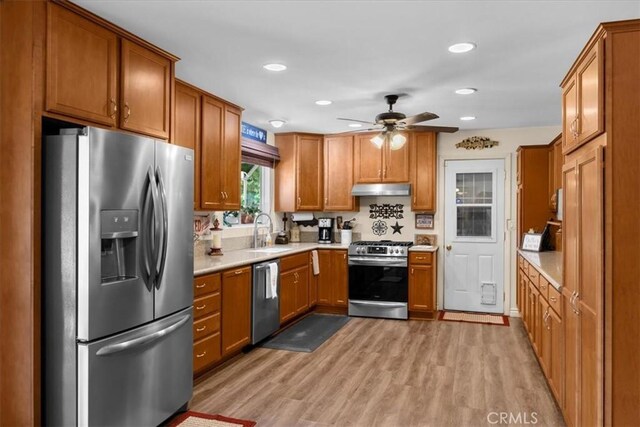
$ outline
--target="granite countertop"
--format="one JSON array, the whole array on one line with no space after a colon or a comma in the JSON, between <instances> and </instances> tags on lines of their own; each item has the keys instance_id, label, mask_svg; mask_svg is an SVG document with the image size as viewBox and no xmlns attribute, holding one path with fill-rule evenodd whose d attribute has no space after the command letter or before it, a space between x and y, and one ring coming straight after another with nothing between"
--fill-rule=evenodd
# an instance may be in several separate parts
<instances>
[{"instance_id":1,"label":"granite countertop","mask_svg":"<svg viewBox=\"0 0 640 427\"><path fill-rule=\"evenodd\" d=\"M422 252L434 252L438 251L438 246L422 245L414 245L409 248L409 252L417 251Z\"/></svg>"},{"instance_id":2,"label":"granite countertop","mask_svg":"<svg viewBox=\"0 0 640 427\"><path fill-rule=\"evenodd\" d=\"M531 252L518 249L518 253L523 256L523 258L535 267L549 282L553 286L559 291L562 291L563 269L563 261L562 252L553 251L545 252Z\"/></svg>"},{"instance_id":3,"label":"granite countertop","mask_svg":"<svg viewBox=\"0 0 640 427\"><path fill-rule=\"evenodd\" d=\"M269 247L257 249L244 249L224 252L222 256L211 256L203 254L194 254L194 276L202 275L232 268L250 265L256 263L278 258L285 256L308 251L315 249L340 249L345 250L349 247L339 243L329 244L307 243L294 243L285 245L276 245Z\"/></svg>"}]
</instances>

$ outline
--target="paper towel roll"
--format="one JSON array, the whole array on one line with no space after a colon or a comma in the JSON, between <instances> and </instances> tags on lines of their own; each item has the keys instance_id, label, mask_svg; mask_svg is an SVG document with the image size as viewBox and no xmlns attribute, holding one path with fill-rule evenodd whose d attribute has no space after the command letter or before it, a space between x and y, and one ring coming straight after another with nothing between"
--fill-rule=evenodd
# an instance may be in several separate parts
<instances>
[{"instance_id":1,"label":"paper towel roll","mask_svg":"<svg viewBox=\"0 0 640 427\"><path fill-rule=\"evenodd\" d=\"M291 216L291 220L294 221L310 221L314 219L313 213L307 213L303 212L301 213L292 213Z\"/></svg>"}]
</instances>

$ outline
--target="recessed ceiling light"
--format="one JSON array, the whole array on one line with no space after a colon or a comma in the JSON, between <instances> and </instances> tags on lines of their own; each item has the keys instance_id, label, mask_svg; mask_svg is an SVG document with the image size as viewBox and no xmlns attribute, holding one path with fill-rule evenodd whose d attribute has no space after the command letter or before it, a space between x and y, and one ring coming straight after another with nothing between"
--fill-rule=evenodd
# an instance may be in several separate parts
<instances>
[{"instance_id":1,"label":"recessed ceiling light","mask_svg":"<svg viewBox=\"0 0 640 427\"><path fill-rule=\"evenodd\" d=\"M356 123L350 123L348 126L352 128L358 128L362 127L362 124Z\"/></svg>"},{"instance_id":2,"label":"recessed ceiling light","mask_svg":"<svg viewBox=\"0 0 640 427\"><path fill-rule=\"evenodd\" d=\"M287 69L287 66L283 65L285 64L273 63L269 63L271 64L267 64L263 65L263 68L270 71L274 71L278 72L279 71L283 71Z\"/></svg>"},{"instance_id":3,"label":"recessed ceiling light","mask_svg":"<svg viewBox=\"0 0 640 427\"><path fill-rule=\"evenodd\" d=\"M456 94L465 95L467 95L475 93L478 90L474 88L461 88L461 89L454 90Z\"/></svg>"},{"instance_id":4,"label":"recessed ceiling light","mask_svg":"<svg viewBox=\"0 0 640 427\"><path fill-rule=\"evenodd\" d=\"M319 100L315 102L317 105L324 106L332 104L332 101L328 100Z\"/></svg>"},{"instance_id":5,"label":"recessed ceiling light","mask_svg":"<svg viewBox=\"0 0 640 427\"><path fill-rule=\"evenodd\" d=\"M270 120L269 122L274 128L278 128L282 127L285 123L285 121L281 120Z\"/></svg>"},{"instance_id":6,"label":"recessed ceiling light","mask_svg":"<svg viewBox=\"0 0 640 427\"><path fill-rule=\"evenodd\" d=\"M461 119L459 120L465 121L469 121L474 120L477 118L474 116L464 116L459 118Z\"/></svg>"},{"instance_id":7,"label":"recessed ceiling light","mask_svg":"<svg viewBox=\"0 0 640 427\"><path fill-rule=\"evenodd\" d=\"M463 53L468 52L476 48L476 44L469 42L462 42L464 43L459 43L452 45L448 48L449 51L453 53Z\"/></svg>"}]
</instances>

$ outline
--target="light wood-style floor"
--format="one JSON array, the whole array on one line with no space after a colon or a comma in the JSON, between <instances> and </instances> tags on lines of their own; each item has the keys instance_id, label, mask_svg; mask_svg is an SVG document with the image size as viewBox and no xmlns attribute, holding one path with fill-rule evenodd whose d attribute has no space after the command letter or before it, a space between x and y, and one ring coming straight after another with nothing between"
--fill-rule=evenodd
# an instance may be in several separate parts
<instances>
[{"instance_id":1,"label":"light wood-style floor","mask_svg":"<svg viewBox=\"0 0 640 427\"><path fill-rule=\"evenodd\" d=\"M439 321L399 321L376 319L352 318L349 323L313 353L304 353L258 348L242 356L196 385L190 410L257 421L258 426L464 426L490 425L487 417L490 412L509 412L532 418L533 411L539 426L565 425L525 336L521 320L512 318L510 327ZM499 419L492 415L491 422Z\"/></svg>"}]
</instances>

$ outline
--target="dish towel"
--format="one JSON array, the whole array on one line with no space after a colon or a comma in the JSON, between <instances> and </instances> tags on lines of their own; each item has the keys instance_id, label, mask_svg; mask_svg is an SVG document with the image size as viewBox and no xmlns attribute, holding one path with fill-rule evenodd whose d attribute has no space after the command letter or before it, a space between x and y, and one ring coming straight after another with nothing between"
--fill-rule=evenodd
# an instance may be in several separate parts
<instances>
[{"instance_id":1,"label":"dish towel","mask_svg":"<svg viewBox=\"0 0 640 427\"><path fill-rule=\"evenodd\" d=\"M319 265L318 254L317 250L312 250L314 251L311 251L312 260L312 264L313 274L317 277L320 273Z\"/></svg>"},{"instance_id":2,"label":"dish towel","mask_svg":"<svg viewBox=\"0 0 640 427\"><path fill-rule=\"evenodd\" d=\"M267 276L266 285L266 299L273 299L277 298L278 272L278 264L274 262L268 264Z\"/></svg>"}]
</instances>

